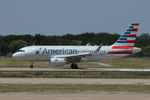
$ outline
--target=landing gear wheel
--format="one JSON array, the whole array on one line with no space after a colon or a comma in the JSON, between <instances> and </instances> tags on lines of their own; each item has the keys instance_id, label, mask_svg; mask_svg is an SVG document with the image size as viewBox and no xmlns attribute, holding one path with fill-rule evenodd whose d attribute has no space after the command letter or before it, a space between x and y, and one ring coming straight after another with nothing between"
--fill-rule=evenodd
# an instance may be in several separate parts
<instances>
[{"instance_id":1,"label":"landing gear wheel","mask_svg":"<svg viewBox=\"0 0 150 100\"><path fill-rule=\"evenodd\" d=\"M33 65L33 61L31 61L30 67L32 70L34 66Z\"/></svg>"},{"instance_id":2,"label":"landing gear wheel","mask_svg":"<svg viewBox=\"0 0 150 100\"><path fill-rule=\"evenodd\" d=\"M34 66L32 65L30 66L31 70Z\"/></svg>"},{"instance_id":3,"label":"landing gear wheel","mask_svg":"<svg viewBox=\"0 0 150 100\"><path fill-rule=\"evenodd\" d=\"M71 64L71 69L78 69L78 65L76 64Z\"/></svg>"}]
</instances>

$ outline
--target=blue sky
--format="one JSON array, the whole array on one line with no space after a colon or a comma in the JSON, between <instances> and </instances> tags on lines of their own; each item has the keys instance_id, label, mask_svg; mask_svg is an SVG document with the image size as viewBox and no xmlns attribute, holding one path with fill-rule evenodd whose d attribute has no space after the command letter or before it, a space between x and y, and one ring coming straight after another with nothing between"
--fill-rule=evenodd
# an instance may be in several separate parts
<instances>
[{"instance_id":1,"label":"blue sky","mask_svg":"<svg viewBox=\"0 0 150 100\"><path fill-rule=\"evenodd\" d=\"M150 10L150 0L0 0L0 35L17 34L33 34L33 35L37 33L48 35L62 35L67 33L78 34L86 32L104 32L117 33L121 33L133 22L138 22L141 24L139 30L138 34L140 34L144 32L146 33L150 33Z\"/></svg>"}]
</instances>

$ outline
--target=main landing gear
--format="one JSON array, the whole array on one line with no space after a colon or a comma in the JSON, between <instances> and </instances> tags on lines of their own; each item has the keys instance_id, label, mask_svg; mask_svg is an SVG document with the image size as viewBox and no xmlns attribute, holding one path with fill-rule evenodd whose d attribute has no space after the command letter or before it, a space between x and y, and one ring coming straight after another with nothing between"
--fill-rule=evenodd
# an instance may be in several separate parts
<instances>
[{"instance_id":1,"label":"main landing gear","mask_svg":"<svg viewBox=\"0 0 150 100\"><path fill-rule=\"evenodd\" d=\"M73 64L72 62L71 67L71 69L78 69L78 65L77 64Z\"/></svg>"},{"instance_id":2,"label":"main landing gear","mask_svg":"<svg viewBox=\"0 0 150 100\"><path fill-rule=\"evenodd\" d=\"M33 61L31 61L30 67L31 69L34 68L33 63Z\"/></svg>"}]
</instances>

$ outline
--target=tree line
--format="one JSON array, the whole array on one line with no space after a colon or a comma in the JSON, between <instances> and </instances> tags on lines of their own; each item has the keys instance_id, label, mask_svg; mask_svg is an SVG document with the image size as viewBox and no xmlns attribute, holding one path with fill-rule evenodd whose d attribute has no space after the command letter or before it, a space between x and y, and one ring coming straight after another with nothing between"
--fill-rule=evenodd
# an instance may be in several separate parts
<instances>
[{"instance_id":1,"label":"tree line","mask_svg":"<svg viewBox=\"0 0 150 100\"><path fill-rule=\"evenodd\" d=\"M85 45L89 43L91 45L100 45L102 42L104 46L105 45L110 45L114 43L120 36L119 34L111 34L103 32L101 33L90 33L86 32L88 33L76 34L78 35L68 34L70 33L63 35L60 36L56 35L51 36L38 34L32 35L28 34L24 35L8 35L4 36L0 35L0 56L11 56L12 54L13 53L19 50L21 47L33 45ZM131 56L135 56L141 57L145 56L150 57L150 37L148 33L143 33L142 35L138 36L135 42L135 46L142 48L142 52L138 54L134 55Z\"/></svg>"}]
</instances>

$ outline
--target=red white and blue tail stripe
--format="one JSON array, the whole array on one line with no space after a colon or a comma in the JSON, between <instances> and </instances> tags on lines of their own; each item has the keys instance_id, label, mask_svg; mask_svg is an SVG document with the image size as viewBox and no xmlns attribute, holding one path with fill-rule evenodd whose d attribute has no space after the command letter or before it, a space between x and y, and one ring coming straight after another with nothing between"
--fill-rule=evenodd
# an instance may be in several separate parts
<instances>
[{"instance_id":1,"label":"red white and blue tail stripe","mask_svg":"<svg viewBox=\"0 0 150 100\"><path fill-rule=\"evenodd\" d=\"M139 26L139 23L134 23L129 26L129 27L120 37L112 46L111 52L110 50L108 53L109 54L132 54L133 49L136 37L136 33L138 30L137 26Z\"/></svg>"}]
</instances>

